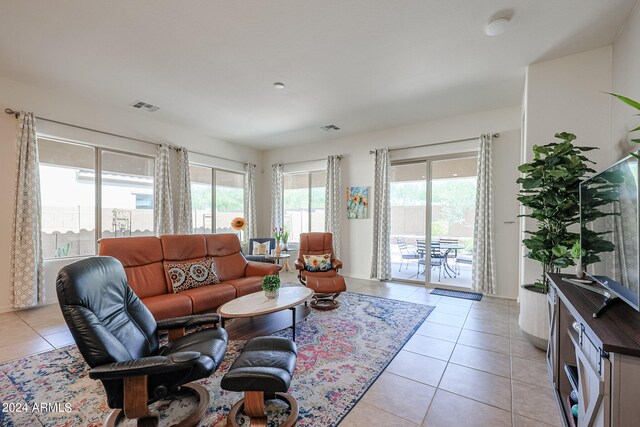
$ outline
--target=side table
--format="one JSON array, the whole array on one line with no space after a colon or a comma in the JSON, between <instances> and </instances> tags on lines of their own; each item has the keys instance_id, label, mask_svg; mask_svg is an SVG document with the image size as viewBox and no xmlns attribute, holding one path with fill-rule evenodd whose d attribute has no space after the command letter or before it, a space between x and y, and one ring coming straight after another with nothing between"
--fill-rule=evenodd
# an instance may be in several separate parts
<instances>
[{"instance_id":1,"label":"side table","mask_svg":"<svg viewBox=\"0 0 640 427\"><path fill-rule=\"evenodd\" d=\"M266 258L275 260L277 262L276 263L280 264L282 260L283 271L287 271L293 271L292 270L288 264L288 260L291 256L290 254L286 253L280 253L280 255L270 254L271 255L266 255Z\"/></svg>"}]
</instances>

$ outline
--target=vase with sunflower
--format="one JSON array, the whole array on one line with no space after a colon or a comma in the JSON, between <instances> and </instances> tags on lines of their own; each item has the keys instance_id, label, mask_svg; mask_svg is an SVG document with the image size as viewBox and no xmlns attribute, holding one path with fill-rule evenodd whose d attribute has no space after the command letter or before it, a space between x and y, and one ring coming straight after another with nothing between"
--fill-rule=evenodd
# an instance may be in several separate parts
<instances>
[{"instance_id":1,"label":"vase with sunflower","mask_svg":"<svg viewBox=\"0 0 640 427\"><path fill-rule=\"evenodd\" d=\"M238 231L240 241L243 241L243 231L247 226L247 221L245 218L241 217L237 217L232 220L231 225L231 226L234 230Z\"/></svg>"}]
</instances>

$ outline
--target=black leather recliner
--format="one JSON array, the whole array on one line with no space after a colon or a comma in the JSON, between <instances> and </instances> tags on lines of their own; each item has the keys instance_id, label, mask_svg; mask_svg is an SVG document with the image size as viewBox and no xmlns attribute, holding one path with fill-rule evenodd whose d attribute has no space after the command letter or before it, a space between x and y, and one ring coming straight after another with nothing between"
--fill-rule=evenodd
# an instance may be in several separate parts
<instances>
[{"instance_id":1,"label":"black leather recliner","mask_svg":"<svg viewBox=\"0 0 640 427\"><path fill-rule=\"evenodd\" d=\"M149 411L148 405L160 399L174 396L180 392L182 387L199 395L200 401L198 408L188 418L189 424L199 422L207 408L209 401L209 392L198 384L187 384L193 381L210 376L222 362L227 347L227 332L222 328L217 326L221 318L216 314L207 314L168 319L157 322L149 311L128 285L124 268L119 261L111 257L90 257L63 267L58 274L56 286L59 303L66 322L84 359L91 368L89 377L102 381L107 395L109 407L115 409L109 415L105 423L113 425L119 420L123 408L125 417L130 419L138 418L138 425L158 425L158 417ZM159 345L158 330L170 330L170 342L164 346ZM187 327L207 324L216 326L185 335L183 330Z\"/></svg>"}]
</instances>

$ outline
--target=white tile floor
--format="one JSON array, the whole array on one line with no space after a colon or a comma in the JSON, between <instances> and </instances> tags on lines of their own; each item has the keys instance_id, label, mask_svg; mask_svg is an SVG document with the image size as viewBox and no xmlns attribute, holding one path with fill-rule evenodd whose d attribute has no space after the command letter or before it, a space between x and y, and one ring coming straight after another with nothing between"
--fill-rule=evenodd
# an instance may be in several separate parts
<instances>
[{"instance_id":1,"label":"white tile floor","mask_svg":"<svg viewBox=\"0 0 640 427\"><path fill-rule=\"evenodd\" d=\"M536 349L523 339L517 324L518 305L515 301L486 297L480 302L430 295L430 290L424 287L347 278L348 290L369 295L435 306L433 312L342 423L342 427L363 426L367 427L378 426L538 426L561 425L560 415L557 409L546 370L544 353ZM29 310L0 314L0 363L71 344L73 340L63 320L57 304ZM281 273L284 281L297 281L293 273Z\"/></svg>"}]
</instances>

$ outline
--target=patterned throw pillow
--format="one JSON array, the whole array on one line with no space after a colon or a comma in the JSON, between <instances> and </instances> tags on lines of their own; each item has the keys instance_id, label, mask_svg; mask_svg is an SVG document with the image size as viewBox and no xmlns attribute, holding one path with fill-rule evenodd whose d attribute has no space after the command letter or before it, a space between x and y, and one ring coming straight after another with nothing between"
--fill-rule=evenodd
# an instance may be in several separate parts
<instances>
[{"instance_id":1,"label":"patterned throw pillow","mask_svg":"<svg viewBox=\"0 0 640 427\"><path fill-rule=\"evenodd\" d=\"M318 272L331 270L332 267L331 262L331 254L326 254L322 255L302 255L305 263L305 270L312 272Z\"/></svg>"},{"instance_id":2,"label":"patterned throw pillow","mask_svg":"<svg viewBox=\"0 0 640 427\"><path fill-rule=\"evenodd\" d=\"M268 242L261 243L257 242L253 242L253 249L252 254L255 255L269 255L270 245L270 243Z\"/></svg>"},{"instance_id":3,"label":"patterned throw pillow","mask_svg":"<svg viewBox=\"0 0 640 427\"><path fill-rule=\"evenodd\" d=\"M202 260L184 263L165 264L175 294L193 288L220 283L212 258L206 258Z\"/></svg>"}]
</instances>

